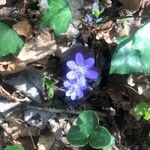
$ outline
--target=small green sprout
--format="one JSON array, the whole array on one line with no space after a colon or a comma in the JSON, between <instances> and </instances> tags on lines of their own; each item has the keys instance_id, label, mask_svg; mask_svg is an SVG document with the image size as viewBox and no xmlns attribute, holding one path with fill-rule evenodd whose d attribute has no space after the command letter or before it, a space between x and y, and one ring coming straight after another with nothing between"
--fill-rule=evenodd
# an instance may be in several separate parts
<instances>
[{"instance_id":1,"label":"small green sprout","mask_svg":"<svg viewBox=\"0 0 150 150\"><path fill-rule=\"evenodd\" d=\"M139 103L135 106L134 107L132 110L136 116L135 117L139 119L142 117L144 117L142 118L148 121L150 120L150 105L146 102L141 102Z\"/></svg>"},{"instance_id":2,"label":"small green sprout","mask_svg":"<svg viewBox=\"0 0 150 150\"><path fill-rule=\"evenodd\" d=\"M93 8L92 11L92 15L97 18L99 17L101 13L99 9L95 8Z\"/></svg>"},{"instance_id":3,"label":"small green sprout","mask_svg":"<svg viewBox=\"0 0 150 150\"><path fill-rule=\"evenodd\" d=\"M54 97L55 89L56 80L52 79L54 78L44 77L43 82L46 87L48 94L48 98L53 98Z\"/></svg>"}]
</instances>

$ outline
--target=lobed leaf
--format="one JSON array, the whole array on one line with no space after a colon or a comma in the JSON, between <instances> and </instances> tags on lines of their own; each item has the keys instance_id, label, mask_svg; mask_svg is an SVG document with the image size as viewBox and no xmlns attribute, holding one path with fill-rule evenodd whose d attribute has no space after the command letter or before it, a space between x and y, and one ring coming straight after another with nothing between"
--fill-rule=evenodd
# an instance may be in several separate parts
<instances>
[{"instance_id":1,"label":"lobed leaf","mask_svg":"<svg viewBox=\"0 0 150 150\"><path fill-rule=\"evenodd\" d=\"M10 54L11 54L15 55L19 53L22 48L24 44L24 42L23 41L15 31L7 25L1 22L0 23L0 58L1 58Z\"/></svg>"},{"instance_id":2,"label":"lobed leaf","mask_svg":"<svg viewBox=\"0 0 150 150\"><path fill-rule=\"evenodd\" d=\"M98 149L103 148L111 144L111 138L112 138L110 133L109 132L105 127L100 126L96 128L96 129L92 134L89 139L89 145L93 148Z\"/></svg>"},{"instance_id":3,"label":"lobed leaf","mask_svg":"<svg viewBox=\"0 0 150 150\"><path fill-rule=\"evenodd\" d=\"M150 25L150 21L148 21L144 26L137 31L133 37L124 37L119 40L119 44L118 44L115 52L113 55L110 70L110 74L114 73L121 74L126 74L139 72L148 74L149 73L150 73L150 51L150 29L149 31Z\"/></svg>"},{"instance_id":4,"label":"lobed leaf","mask_svg":"<svg viewBox=\"0 0 150 150\"><path fill-rule=\"evenodd\" d=\"M77 120L77 124L80 128L83 133L88 137L91 135L89 134L92 134L97 127L99 123L99 121L98 117L94 111L85 111L79 115Z\"/></svg>"},{"instance_id":5,"label":"lobed leaf","mask_svg":"<svg viewBox=\"0 0 150 150\"><path fill-rule=\"evenodd\" d=\"M86 145L87 143L88 145L88 140L86 135L79 129L81 128L77 126L73 126L73 128L72 126L67 135L67 138L68 142L72 144L73 145L77 146L78 147L82 147Z\"/></svg>"},{"instance_id":6,"label":"lobed leaf","mask_svg":"<svg viewBox=\"0 0 150 150\"><path fill-rule=\"evenodd\" d=\"M42 16L41 15L40 26L43 27L49 27L53 29L55 33L59 35L60 34L66 32L72 20L72 14L70 10L69 6L66 0L49 0L49 8L45 11L44 12Z\"/></svg>"},{"instance_id":7,"label":"lobed leaf","mask_svg":"<svg viewBox=\"0 0 150 150\"><path fill-rule=\"evenodd\" d=\"M7 147L3 150L24 150L24 148L16 145L10 145L6 146Z\"/></svg>"}]
</instances>

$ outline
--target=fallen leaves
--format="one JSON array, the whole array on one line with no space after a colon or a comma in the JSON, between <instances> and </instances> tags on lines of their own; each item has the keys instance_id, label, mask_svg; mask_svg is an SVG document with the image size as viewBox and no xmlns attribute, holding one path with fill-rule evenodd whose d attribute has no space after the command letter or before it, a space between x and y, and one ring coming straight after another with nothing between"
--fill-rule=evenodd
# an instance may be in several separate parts
<instances>
[{"instance_id":1,"label":"fallen leaves","mask_svg":"<svg viewBox=\"0 0 150 150\"><path fill-rule=\"evenodd\" d=\"M38 146L38 150L50 150L54 142L55 141L54 136L50 135L44 135L46 136L41 136L39 139L37 146Z\"/></svg>"},{"instance_id":2,"label":"fallen leaves","mask_svg":"<svg viewBox=\"0 0 150 150\"><path fill-rule=\"evenodd\" d=\"M142 1L143 0L119 0L123 5L125 9L127 9L133 12L139 9L140 5Z\"/></svg>"},{"instance_id":3,"label":"fallen leaves","mask_svg":"<svg viewBox=\"0 0 150 150\"><path fill-rule=\"evenodd\" d=\"M53 37L49 32L49 30L45 29L46 30L41 31L41 33L34 38L25 43L25 44L21 51L17 57L18 58L11 58L7 60L3 61L0 61L0 74L4 76L6 75L15 73L25 69L27 66L29 64L33 62L38 61L48 56L49 55L53 54L57 49L56 42L55 44L55 40Z\"/></svg>"},{"instance_id":4,"label":"fallen leaves","mask_svg":"<svg viewBox=\"0 0 150 150\"><path fill-rule=\"evenodd\" d=\"M29 38L32 34L33 28L32 30L31 22L30 24L29 20L25 19L24 20L17 23L13 25L13 29L20 35L25 36L23 37Z\"/></svg>"},{"instance_id":5,"label":"fallen leaves","mask_svg":"<svg viewBox=\"0 0 150 150\"><path fill-rule=\"evenodd\" d=\"M56 51L57 47L55 41L52 36L49 32L48 30L43 30L39 35L30 41L25 43L24 47L23 48L17 57L20 61L23 61L27 63L27 64L41 59L47 56L48 55L52 54Z\"/></svg>"}]
</instances>

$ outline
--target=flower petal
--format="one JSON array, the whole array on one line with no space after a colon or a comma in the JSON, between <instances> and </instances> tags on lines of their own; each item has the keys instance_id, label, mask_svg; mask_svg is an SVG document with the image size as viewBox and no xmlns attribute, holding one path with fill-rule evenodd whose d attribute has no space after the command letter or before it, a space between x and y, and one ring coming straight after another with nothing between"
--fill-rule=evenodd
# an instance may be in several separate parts
<instances>
[{"instance_id":1,"label":"flower petal","mask_svg":"<svg viewBox=\"0 0 150 150\"><path fill-rule=\"evenodd\" d=\"M85 60L85 65L87 69L89 69L93 66L95 61L94 62L94 58L89 58Z\"/></svg>"},{"instance_id":2,"label":"flower petal","mask_svg":"<svg viewBox=\"0 0 150 150\"><path fill-rule=\"evenodd\" d=\"M74 100L76 99L76 92L73 92L71 95L71 99Z\"/></svg>"},{"instance_id":3,"label":"flower petal","mask_svg":"<svg viewBox=\"0 0 150 150\"><path fill-rule=\"evenodd\" d=\"M88 70L85 75L86 78L92 79L96 79L98 77L98 73L97 72L92 70Z\"/></svg>"},{"instance_id":4,"label":"flower petal","mask_svg":"<svg viewBox=\"0 0 150 150\"><path fill-rule=\"evenodd\" d=\"M67 98L68 97L71 96L72 92L70 88L66 93Z\"/></svg>"},{"instance_id":5,"label":"flower petal","mask_svg":"<svg viewBox=\"0 0 150 150\"><path fill-rule=\"evenodd\" d=\"M72 85L71 84L69 81L66 81L63 83L64 87L68 87Z\"/></svg>"},{"instance_id":6,"label":"flower petal","mask_svg":"<svg viewBox=\"0 0 150 150\"><path fill-rule=\"evenodd\" d=\"M73 60L69 61L66 63L66 64L70 70L74 70L77 66L78 65L74 62L76 61L71 61Z\"/></svg>"},{"instance_id":7,"label":"flower petal","mask_svg":"<svg viewBox=\"0 0 150 150\"><path fill-rule=\"evenodd\" d=\"M72 80L77 78L76 73L75 71L69 71L66 75L67 79Z\"/></svg>"},{"instance_id":8,"label":"flower petal","mask_svg":"<svg viewBox=\"0 0 150 150\"><path fill-rule=\"evenodd\" d=\"M82 75L77 78L77 83L78 83L80 87L85 87L86 85L86 80L84 76Z\"/></svg>"},{"instance_id":9,"label":"flower petal","mask_svg":"<svg viewBox=\"0 0 150 150\"><path fill-rule=\"evenodd\" d=\"M98 9L99 9L99 2L94 2L92 7Z\"/></svg>"},{"instance_id":10,"label":"flower petal","mask_svg":"<svg viewBox=\"0 0 150 150\"><path fill-rule=\"evenodd\" d=\"M77 92L77 96L80 98L84 97L83 96L83 91L79 89Z\"/></svg>"},{"instance_id":11,"label":"flower petal","mask_svg":"<svg viewBox=\"0 0 150 150\"><path fill-rule=\"evenodd\" d=\"M82 66L84 65L84 58L82 54L83 53L77 53L76 56L75 60L76 60L77 65Z\"/></svg>"}]
</instances>

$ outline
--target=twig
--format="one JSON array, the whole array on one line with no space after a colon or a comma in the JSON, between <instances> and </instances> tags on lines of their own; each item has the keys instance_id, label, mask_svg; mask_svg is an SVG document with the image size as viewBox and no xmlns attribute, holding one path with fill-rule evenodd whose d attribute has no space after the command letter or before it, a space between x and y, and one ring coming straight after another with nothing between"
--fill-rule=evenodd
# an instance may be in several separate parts
<instances>
[{"instance_id":1,"label":"twig","mask_svg":"<svg viewBox=\"0 0 150 150\"><path fill-rule=\"evenodd\" d=\"M146 15L141 15L143 16L127 16L113 17L108 17L105 21L98 23L100 24L104 24L111 20L117 19L121 19L134 18L150 18L150 16ZM82 21L80 22L84 24L87 25L92 28L96 28L96 26L92 25L89 24L76 16L74 17L79 20L80 21Z\"/></svg>"},{"instance_id":2,"label":"twig","mask_svg":"<svg viewBox=\"0 0 150 150\"><path fill-rule=\"evenodd\" d=\"M36 150L37 149L34 141L32 135L30 131L28 131L32 144L34 148L34 150ZM25 122L20 119L16 119L19 121L23 124L24 124L24 125L27 129L28 127Z\"/></svg>"},{"instance_id":3,"label":"twig","mask_svg":"<svg viewBox=\"0 0 150 150\"><path fill-rule=\"evenodd\" d=\"M141 15L143 16L125 16L115 17L112 19L119 19L132 18L150 18L150 16L146 15Z\"/></svg>"},{"instance_id":4,"label":"twig","mask_svg":"<svg viewBox=\"0 0 150 150\"><path fill-rule=\"evenodd\" d=\"M36 109L40 111L46 111L52 113L64 113L78 115L84 111L76 110L72 110L58 109L53 108L43 107L42 108L33 106L28 106L27 109ZM98 115L103 117L107 117L107 114L102 112L95 111Z\"/></svg>"}]
</instances>

